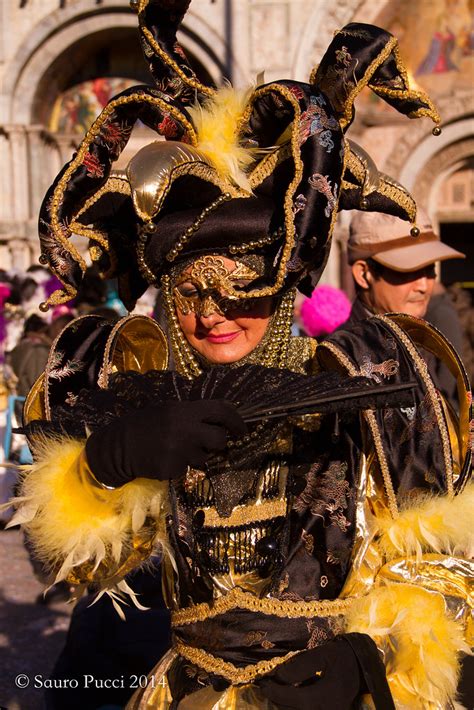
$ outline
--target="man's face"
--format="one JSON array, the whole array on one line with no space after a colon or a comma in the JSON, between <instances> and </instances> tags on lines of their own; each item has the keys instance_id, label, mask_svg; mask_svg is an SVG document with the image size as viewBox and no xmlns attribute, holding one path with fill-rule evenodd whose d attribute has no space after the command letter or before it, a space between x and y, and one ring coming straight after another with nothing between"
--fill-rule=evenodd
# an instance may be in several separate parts
<instances>
[{"instance_id":1,"label":"man's face","mask_svg":"<svg viewBox=\"0 0 474 710\"><path fill-rule=\"evenodd\" d=\"M399 272L383 266L373 261L365 262L367 266L366 279L368 287L364 292L365 299L371 310L378 314L390 312L406 313L410 315L423 318L426 312L433 289L435 278L435 265L431 264L415 271L405 272Z\"/></svg>"}]
</instances>

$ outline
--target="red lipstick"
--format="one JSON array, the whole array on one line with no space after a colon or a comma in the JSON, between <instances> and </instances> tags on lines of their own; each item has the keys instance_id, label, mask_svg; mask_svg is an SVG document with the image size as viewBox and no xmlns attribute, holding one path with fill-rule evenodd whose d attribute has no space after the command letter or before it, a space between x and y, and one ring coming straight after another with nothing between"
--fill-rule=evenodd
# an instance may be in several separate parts
<instances>
[{"instance_id":1,"label":"red lipstick","mask_svg":"<svg viewBox=\"0 0 474 710\"><path fill-rule=\"evenodd\" d=\"M222 343L228 343L232 341L238 337L242 331L238 331L230 332L231 333L214 334L210 333L206 336L206 340L211 343L217 344Z\"/></svg>"}]
</instances>

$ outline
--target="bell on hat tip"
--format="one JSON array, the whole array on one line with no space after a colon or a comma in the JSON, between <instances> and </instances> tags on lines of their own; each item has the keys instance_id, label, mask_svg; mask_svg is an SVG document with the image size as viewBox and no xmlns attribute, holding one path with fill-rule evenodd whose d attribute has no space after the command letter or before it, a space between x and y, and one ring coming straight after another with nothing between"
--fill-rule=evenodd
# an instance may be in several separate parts
<instances>
[{"instance_id":1,"label":"bell on hat tip","mask_svg":"<svg viewBox=\"0 0 474 710\"><path fill-rule=\"evenodd\" d=\"M368 208L369 204L368 199L364 197L360 201L360 208L364 210Z\"/></svg>"},{"instance_id":2,"label":"bell on hat tip","mask_svg":"<svg viewBox=\"0 0 474 710\"><path fill-rule=\"evenodd\" d=\"M420 233L420 230L416 225L411 228L410 233L412 237L418 237Z\"/></svg>"},{"instance_id":3,"label":"bell on hat tip","mask_svg":"<svg viewBox=\"0 0 474 710\"><path fill-rule=\"evenodd\" d=\"M49 304L46 302L41 302L39 305L39 309L41 312L46 313L49 309Z\"/></svg>"},{"instance_id":4,"label":"bell on hat tip","mask_svg":"<svg viewBox=\"0 0 474 710\"><path fill-rule=\"evenodd\" d=\"M129 4L131 8L131 9L136 11L138 8L138 4L139 6L138 0L130 0Z\"/></svg>"},{"instance_id":5,"label":"bell on hat tip","mask_svg":"<svg viewBox=\"0 0 474 710\"><path fill-rule=\"evenodd\" d=\"M437 137L437 136L441 135L442 131L441 127L438 125L432 129L432 135Z\"/></svg>"}]
</instances>

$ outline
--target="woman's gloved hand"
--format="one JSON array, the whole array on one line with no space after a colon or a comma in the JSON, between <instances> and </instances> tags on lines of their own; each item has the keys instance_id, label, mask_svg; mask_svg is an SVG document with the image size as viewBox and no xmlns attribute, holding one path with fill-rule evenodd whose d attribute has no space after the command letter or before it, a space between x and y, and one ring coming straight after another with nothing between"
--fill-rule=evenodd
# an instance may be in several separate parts
<instances>
[{"instance_id":1,"label":"woman's gloved hand","mask_svg":"<svg viewBox=\"0 0 474 710\"><path fill-rule=\"evenodd\" d=\"M282 710L325 710L332 708L339 710L351 710L356 707L355 702L362 694L371 692L377 710L395 710L386 679L384 666L375 644L372 639L364 634L353 633L340 636L314 649L305 651L278 667L271 675L263 677L258 683L264 695Z\"/></svg>"},{"instance_id":2,"label":"woman's gloved hand","mask_svg":"<svg viewBox=\"0 0 474 710\"><path fill-rule=\"evenodd\" d=\"M233 404L224 400L200 400L196 401L171 401L155 407L149 407L127 415L93 432L86 442L86 455L88 464L96 479L107 486L118 487L138 477L154 478L161 480L176 478L184 475L188 466L202 467L213 452L222 451L225 447L228 436L238 438L246 433L246 426Z\"/></svg>"}]
</instances>

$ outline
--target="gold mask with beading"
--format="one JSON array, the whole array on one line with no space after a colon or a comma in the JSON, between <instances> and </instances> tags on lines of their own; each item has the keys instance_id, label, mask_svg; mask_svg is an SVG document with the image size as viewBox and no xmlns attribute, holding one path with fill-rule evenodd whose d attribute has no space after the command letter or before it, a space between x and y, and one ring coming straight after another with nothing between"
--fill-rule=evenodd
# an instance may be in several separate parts
<instances>
[{"instance_id":1,"label":"gold mask with beading","mask_svg":"<svg viewBox=\"0 0 474 710\"><path fill-rule=\"evenodd\" d=\"M222 257L208 255L198 258L192 265L190 272L183 272L178 278L173 289L173 294L175 305L184 316L192 312L199 316L207 317L215 312L221 315L236 307L248 310L254 305L255 299L239 299L238 290L257 278L260 275L241 262L236 261L235 269L231 271L226 265Z\"/></svg>"}]
</instances>

